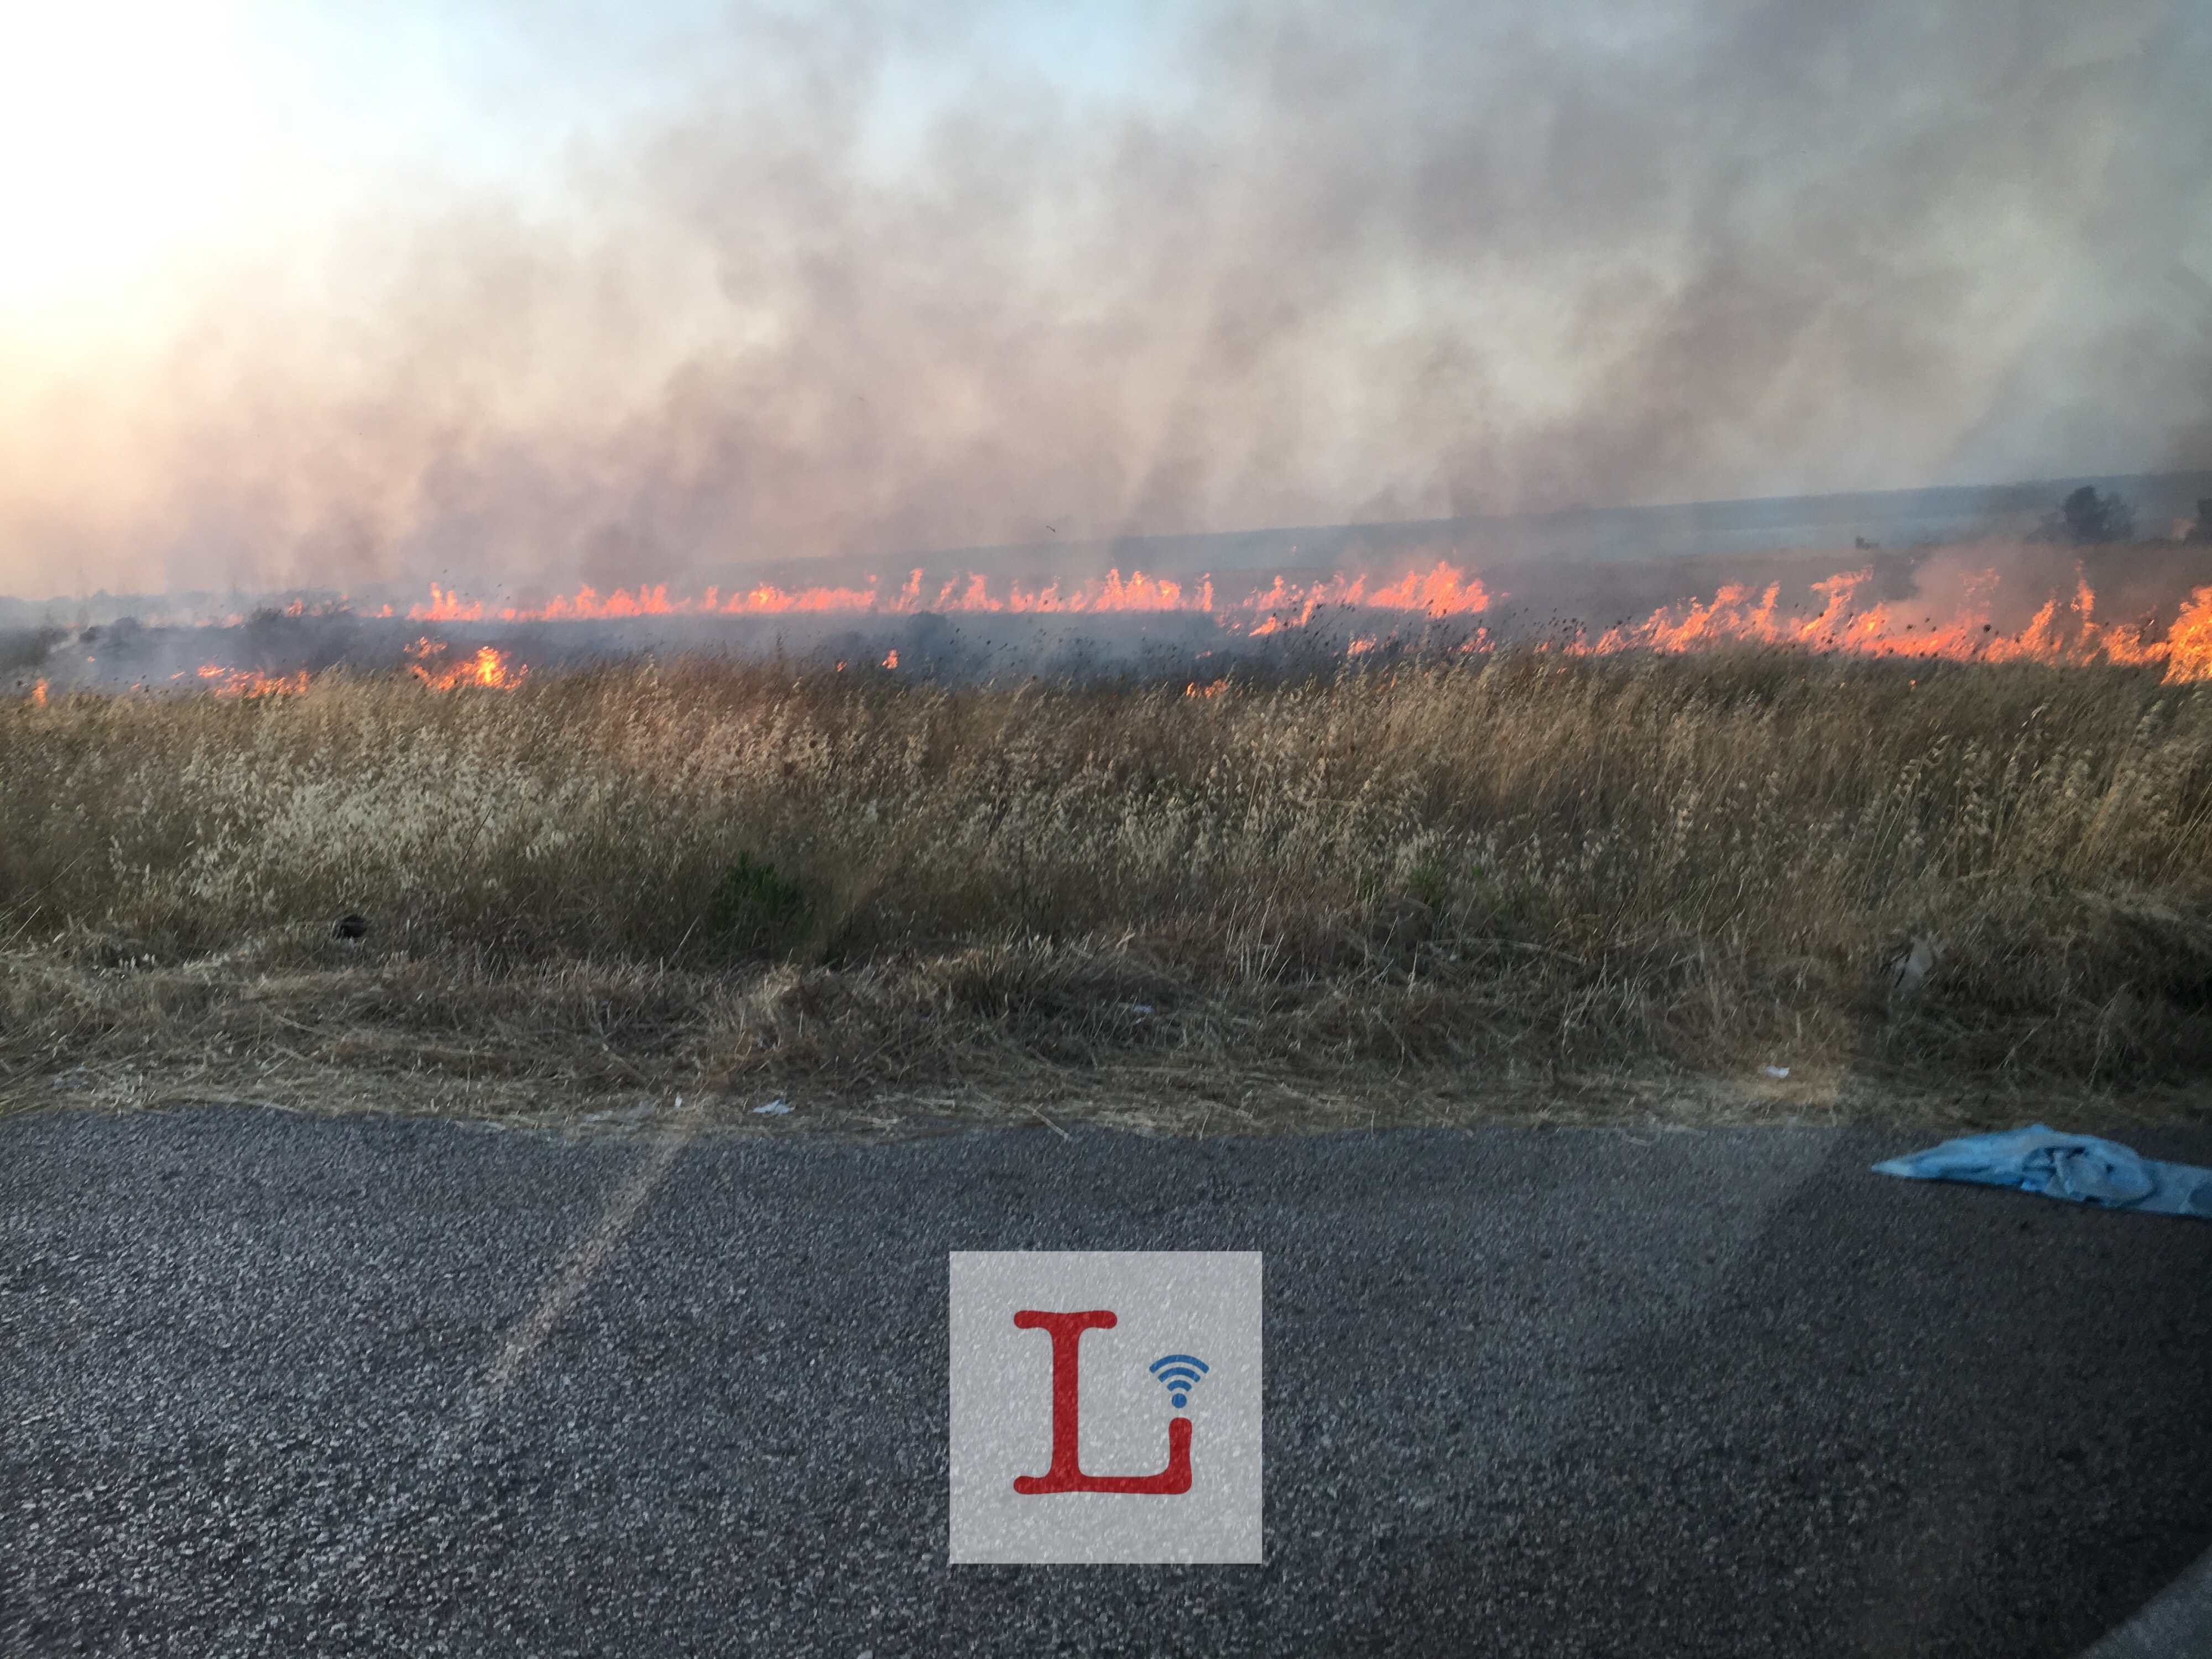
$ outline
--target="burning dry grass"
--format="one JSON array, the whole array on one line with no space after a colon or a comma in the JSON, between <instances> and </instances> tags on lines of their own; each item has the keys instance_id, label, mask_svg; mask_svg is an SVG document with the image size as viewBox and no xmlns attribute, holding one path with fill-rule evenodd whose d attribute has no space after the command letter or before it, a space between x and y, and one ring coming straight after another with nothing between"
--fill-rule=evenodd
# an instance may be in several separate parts
<instances>
[{"instance_id":1,"label":"burning dry grass","mask_svg":"<svg viewBox=\"0 0 2212 1659\"><path fill-rule=\"evenodd\" d=\"M9 1101L244 1097L549 1117L684 1091L734 1115L778 1093L839 1122L1127 1109L1219 1129L1505 1110L1637 1115L1672 1101L1735 1114L1873 1109L1905 1097L1970 1118L1993 1096L2193 1086L2212 1063L2212 686L2163 685L2155 670L1848 661L1788 653L1695 657L1508 655L1267 685L946 688L763 666L635 665L491 691L328 676L301 695L252 700L62 697L0 711L0 1062ZM361 944L332 937L335 918L368 919Z\"/></svg>"}]
</instances>

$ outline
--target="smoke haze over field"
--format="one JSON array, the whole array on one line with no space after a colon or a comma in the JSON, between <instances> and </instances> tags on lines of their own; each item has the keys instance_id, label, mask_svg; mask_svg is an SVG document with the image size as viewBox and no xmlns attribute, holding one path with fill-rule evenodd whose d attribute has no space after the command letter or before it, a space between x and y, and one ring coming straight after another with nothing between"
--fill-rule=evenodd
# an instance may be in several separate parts
<instances>
[{"instance_id":1,"label":"smoke haze over field","mask_svg":"<svg viewBox=\"0 0 2212 1659\"><path fill-rule=\"evenodd\" d=\"M2208 465L2212 447L2212 20L2194 4L1720 4L1389 8L825 7L442 8L294 16L243 6L91 8L115 27L46 39L35 9L0 6L18 76L55 88L44 117L10 116L0 191L12 275L0 289L0 591L19 594L405 582L619 586L708 563L890 557L912 550ZM72 100L72 76L129 102Z\"/></svg>"}]
</instances>

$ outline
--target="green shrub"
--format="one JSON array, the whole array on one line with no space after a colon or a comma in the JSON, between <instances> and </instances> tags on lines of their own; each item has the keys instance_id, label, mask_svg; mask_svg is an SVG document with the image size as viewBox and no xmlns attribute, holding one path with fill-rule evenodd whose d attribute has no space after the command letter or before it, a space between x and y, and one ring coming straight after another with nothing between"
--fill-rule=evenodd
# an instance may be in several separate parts
<instances>
[{"instance_id":1,"label":"green shrub","mask_svg":"<svg viewBox=\"0 0 2212 1659\"><path fill-rule=\"evenodd\" d=\"M788 950L804 929L811 910L804 889L767 861L744 854L719 877L708 898L706 924L712 938L740 951L776 953Z\"/></svg>"}]
</instances>

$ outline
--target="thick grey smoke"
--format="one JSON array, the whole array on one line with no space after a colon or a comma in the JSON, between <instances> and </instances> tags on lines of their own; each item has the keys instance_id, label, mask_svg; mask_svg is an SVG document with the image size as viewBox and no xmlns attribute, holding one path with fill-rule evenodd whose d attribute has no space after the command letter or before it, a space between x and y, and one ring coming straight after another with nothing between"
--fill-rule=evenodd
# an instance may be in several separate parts
<instances>
[{"instance_id":1,"label":"thick grey smoke","mask_svg":"<svg viewBox=\"0 0 2212 1659\"><path fill-rule=\"evenodd\" d=\"M0 589L56 592L70 566L116 589L438 579L525 589L984 544L2207 465L2212 452L2212 21L2198 5L1896 3L1477 5L1206 8L1147 30L1135 70L1085 86L1036 76L991 45L1002 10L738 12L670 79L668 94L573 148L558 204L427 188L319 254L314 278L211 292L198 324L129 385L33 410L41 435L0 467Z\"/></svg>"}]
</instances>

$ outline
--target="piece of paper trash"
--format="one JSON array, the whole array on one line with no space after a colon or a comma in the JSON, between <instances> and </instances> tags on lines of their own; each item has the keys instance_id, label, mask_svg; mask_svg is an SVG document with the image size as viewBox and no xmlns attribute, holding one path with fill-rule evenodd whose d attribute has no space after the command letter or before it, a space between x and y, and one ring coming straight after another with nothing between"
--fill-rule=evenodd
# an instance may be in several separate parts
<instances>
[{"instance_id":1,"label":"piece of paper trash","mask_svg":"<svg viewBox=\"0 0 2212 1659\"><path fill-rule=\"evenodd\" d=\"M1132 1012L1139 1016L1151 1015L1156 1012L1153 1005L1140 1003L1131 1004Z\"/></svg>"},{"instance_id":2,"label":"piece of paper trash","mask_svg":"<svg viewBox=\"0 0 2212 1659\"><path fill-rule=\"evenodd\" d=\"M781 1115L789 1114L793 1109L785 1098L778 1097L767 1103L752 1109L755 1115Z\"/></svg>"},{"instance_id":3,"label":"piece of paper trash","mask_svg":"<svg viewBox=\"0 0 2212 1659\"><path fill-rule=\"evenodd\" d=\"M2096 1207L2212 1218L2212 1170L2144 1158L2126 1146L2098 1138L2057 1132L2040 1123L2024 1128L1956 1139L1925 1151L1872 1165L1875 1172L1911 1179L1950 1181L2001 1186Z\"/></svg>"},{"instance_id":4,"label":"piece of paper trash","mask_svg":"<svg viewBox=\"0 0 2212 1659\"><path fill-rule=\"evenodd\" d=\"M1764 1073L1770 1078L1777 1079L1786 1079L1790 1074L1790 1067L1768 1065L1762 1067Z\"/></svg>"}]
</instances>

